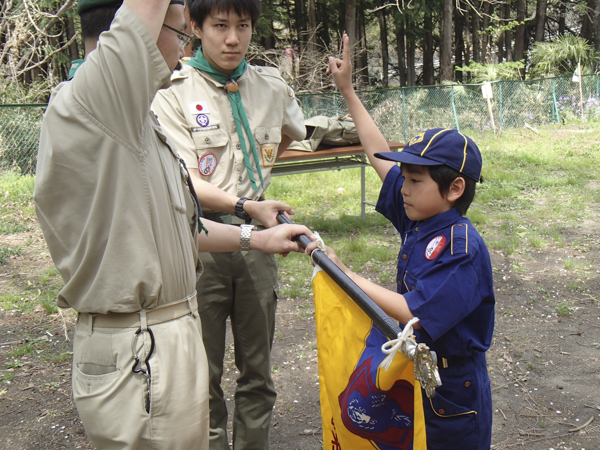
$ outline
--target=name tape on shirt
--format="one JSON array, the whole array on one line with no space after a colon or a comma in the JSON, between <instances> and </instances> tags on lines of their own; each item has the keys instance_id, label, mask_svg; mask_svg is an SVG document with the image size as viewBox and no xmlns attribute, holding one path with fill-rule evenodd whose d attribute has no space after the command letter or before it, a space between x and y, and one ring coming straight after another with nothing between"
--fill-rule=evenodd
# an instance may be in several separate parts
<instances>
[{"instance_id":1,"label":"name tape on shirt","mask_svg":"<svg viewBox=\"0 0 600 450\"><path fill-rule=\"evenodd\" d=\"M209 110L206 102L204 101L196 101L194 102L190 102L188 103L189 107L189 110L192 115L203 114L209 114Z\"/></svg>"},{"instance_id":2,"label":"name tape on shirt","mask_svg":"<svg viewBox=\"0 0 600 450\"><path fill-rule=\"evenodd\" d=\"M217 159L215 155L210 153L204 155L200 158L198 166L200 174L203 176L209 176L213 174L217 166Z\"/></svg>"},{"instance_id":3,"label":"name tape on shirt","mask_svg":"<svg viewBox=\"0 0 600 450\"><path fill-rule=\"evenodd\" d=\"M425 256L427 260L431 260L435 259L444 247L446 243L446 238L443 236L437 236L431 240L427 246L425 252Z\"/></svg>"}]
</instances>

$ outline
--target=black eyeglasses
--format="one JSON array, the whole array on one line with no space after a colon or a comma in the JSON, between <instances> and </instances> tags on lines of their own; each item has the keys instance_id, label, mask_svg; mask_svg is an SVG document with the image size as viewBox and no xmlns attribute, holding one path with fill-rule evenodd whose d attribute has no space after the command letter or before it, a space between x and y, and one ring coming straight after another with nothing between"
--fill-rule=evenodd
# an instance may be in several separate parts
<instances>
[{"instance_id":1,"label":"black eyeglasses","mask_svg":"<svg viewBox=\"0 0 600 450\"><path fill-rule=\"evenodd\" d=\"M192 40L193 36L168 25L163 23L164 27L177 33L177 36L180 42L180 46L182 49L188 46Z\"/></svg>"}]
</instances>

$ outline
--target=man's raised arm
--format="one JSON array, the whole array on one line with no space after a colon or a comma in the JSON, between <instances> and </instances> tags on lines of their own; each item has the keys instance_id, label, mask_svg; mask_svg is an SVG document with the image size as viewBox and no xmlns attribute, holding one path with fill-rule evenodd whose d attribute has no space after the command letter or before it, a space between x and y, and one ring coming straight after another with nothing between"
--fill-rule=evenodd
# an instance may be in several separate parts
<instances>
[{"instance_id":1,"label":"man's raised arm","mask_svg":"<svg viewBox=\"0 0 600 450\"><path fill-rule=\"evenodd\" d=\"M144 23L150 32L156 42L162 27L170 0L124 0L123 4L135 13Z\"/></svg>"}]
</instances>

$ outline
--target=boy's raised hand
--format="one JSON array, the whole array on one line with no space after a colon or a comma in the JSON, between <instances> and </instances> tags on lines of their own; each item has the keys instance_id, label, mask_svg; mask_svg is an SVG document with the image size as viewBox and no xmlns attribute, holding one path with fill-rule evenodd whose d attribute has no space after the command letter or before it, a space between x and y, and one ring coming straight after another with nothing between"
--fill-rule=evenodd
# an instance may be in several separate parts
<instances>
[{"instance_id":1,"label":"boy's raised hand","mask_svg":"<svg viewBox=\"0 0 600 450\"><path fill-rule=\"evenodd\" d=\"M329 64L327 72L332 74L334 82L342 94L346 91L353 89L352 82L352 68L350 52L349 38L347 34L343 34L343 59L341 60L332 56L329 57Z\"/></svg>"}]
</instances>

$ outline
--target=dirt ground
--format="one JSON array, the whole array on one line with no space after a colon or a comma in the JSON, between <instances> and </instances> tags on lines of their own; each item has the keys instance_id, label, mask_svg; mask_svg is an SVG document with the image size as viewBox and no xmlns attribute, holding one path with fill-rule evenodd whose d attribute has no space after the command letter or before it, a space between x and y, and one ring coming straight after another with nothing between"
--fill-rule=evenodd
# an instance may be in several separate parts
<instances>
[{"instance_id":1,"label":"dirt ground","mask_svg":"<svg viewBox=\"0 0 600 450\"><path fill-rule=\"evenodd\" d=\"M494 416L493 449L553 449L558 450L600 449L600 242L600 219L585 221L577 230L563 230L563 244L514 254L509 257L492 252L497 303L495 333L488 361L493 390ZM75 316L69 310L59 314L48 314L40 307L30 314L0 310L0 440L0 447L8 449L55 449L92 448L72 402L70 385L71 339ZM322 442L319 403L317 360L314 317L310 298L280 299L273 355L273 369L278 395L272 423L271 449L330 449L332 444ZM0 236L0 245L15 245L15 239L32 242L22 255L11 257L0 269L0 293L6 293L9 287L19 286L26 290L51 263L38 228L30 232ZM236 375L230 346L223 383L228 398L232 399ZM11 352L30 342L36 351L15 359ZM289 274L281 273L282 283ZM567 259L575 264L564 265Z\"/></svg>"}]
</instances>

